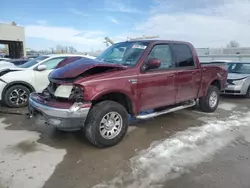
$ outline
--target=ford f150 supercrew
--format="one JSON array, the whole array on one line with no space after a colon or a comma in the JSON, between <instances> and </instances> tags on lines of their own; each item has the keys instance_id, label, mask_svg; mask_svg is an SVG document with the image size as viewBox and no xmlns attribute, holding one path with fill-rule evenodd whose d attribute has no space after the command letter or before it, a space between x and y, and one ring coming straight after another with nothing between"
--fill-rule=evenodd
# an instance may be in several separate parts
<instances>
[{"instance_id":1,"label":"ford f150 supercrew","mask_svg":"<svg viewBox=\"0 0 250 188\"><path fill-rule=\"evenodd\" d=\"M219 100L219 93L226 87L227 75L227 70L222 67L214 66L201 66L193 45L187 42L159 40L142 40L138 41L131 41L121 42L114 44L108 48L99 56L95 59L82 58L66 65L53 71L49 74L49 85L40 93L31 93L29 100L29 104L30 118L38 115L42 115L47 123L56 127L62 130L83 130L88 140L94 145L98 147L107 147L115 145L121 141L126 133L129 123L128 119L129 115L139 119L145 119L155 117L159 115L194 106L198 100L201 111L207 112L214 112L218 106ZM151 110L153 112L148 114L142 113L147 110Z\"/></svg>"}]
</instances>

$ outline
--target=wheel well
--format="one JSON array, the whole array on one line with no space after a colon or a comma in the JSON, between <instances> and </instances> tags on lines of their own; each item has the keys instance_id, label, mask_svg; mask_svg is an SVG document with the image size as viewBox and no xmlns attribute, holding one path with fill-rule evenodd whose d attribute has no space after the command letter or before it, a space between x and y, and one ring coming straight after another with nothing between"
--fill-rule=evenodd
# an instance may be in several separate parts
<instances>
[{"instance_id":1,"label":"wheel well","mask_svg":"<svg viewBox=\"0 0 250 188\"><path fill-rule=\"evenodd\" d=\"M128 113L132 115L133 115L133 107L130 99L125 94L117 92L111 92L113 93L109 93L102 96L96 100L95 100L91 103L94 105L102 101L109 100L117 102L124 106Z\"/></svg>"},{"instance_id":2,"label":"wheel well","mask_svg":"<svg viewBox=\"0 0 250 188\"><path fill-rule=\"evenodd\" d=\"M210 84L214 86L216 86L220 91L221 89L221 85L219 80L215 80Z\"/></svg>"},{"instance_id":3,"label":"wheel well","mask_svg":"<svg viewBox=\"0 0 250 188\"><path fill-rule=\"evenodd\" d=\"M23 82L12 82L14 83L10 83L4 88L3 93L4 96L6 92L8 88L9 88L16 85L21 85L27 87L30 91L31 92L35 91L35 90L30 84Z\"/></svg>"}]
</instances>

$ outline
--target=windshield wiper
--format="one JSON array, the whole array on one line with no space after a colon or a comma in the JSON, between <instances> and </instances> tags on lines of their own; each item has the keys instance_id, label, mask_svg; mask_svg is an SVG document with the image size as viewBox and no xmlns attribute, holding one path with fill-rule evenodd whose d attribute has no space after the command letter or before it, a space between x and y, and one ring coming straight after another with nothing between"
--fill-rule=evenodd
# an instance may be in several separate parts
<instances>
[{"instance_id":1,"label":"windshield wiper","mask_svg":"<svg viewBox=\"0 0 250 188\"><path fill-rule=\"evenodd\" d=\"M131 66L131 64L129 63L122 63L122 65L127 66Z\"/></svg>"},{"instance_id":2,"label":"windshield wiper","mask_svg":"<svg viewBox=\"0 0 250 188\"><path fill-rule=\"evenodd\" d=\"M115 62L108 60L102 60L105 62L114 64Z\"/></svg>"}]
</instances>

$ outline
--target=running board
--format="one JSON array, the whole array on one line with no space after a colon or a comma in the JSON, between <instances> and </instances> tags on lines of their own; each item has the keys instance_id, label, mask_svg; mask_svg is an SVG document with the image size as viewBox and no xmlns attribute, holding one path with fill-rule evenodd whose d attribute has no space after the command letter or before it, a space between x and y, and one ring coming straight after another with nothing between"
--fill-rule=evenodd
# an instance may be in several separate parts
<instances>
[{"instance_id":1,"label":"running board","mask_svg":"<svg viewBox=\"0 0 250 188\"><path fill-rule=\"evenodd\" d=\"M185 104L175 107L161 111L157 112L154 112L149 114L134 116L138 119L147 119L159 116L165 114L166 114L180 110L195 106L196 105L196 101L194 100L190 101L185 103Z\"/></svg>"}]
</instances>

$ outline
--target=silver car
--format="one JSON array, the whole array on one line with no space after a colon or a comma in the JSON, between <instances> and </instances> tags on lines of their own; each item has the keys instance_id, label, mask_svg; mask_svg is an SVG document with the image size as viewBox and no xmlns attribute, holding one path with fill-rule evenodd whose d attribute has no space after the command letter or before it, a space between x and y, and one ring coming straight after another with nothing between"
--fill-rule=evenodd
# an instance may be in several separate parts
<instances>
[{"instance_id":1,"label":"silver car","mask_svg":"<svg viewBox=\"0 0 250 188\"><path fill-rule=\"evenodd\" d=\"M228 85L222 93L222 94L237 95L242 95L248 97L246 98L250 98L250 62L229 62L228 64L227 62L228 70L228 77L227 81Z\"/></svg>"}]
</instances>

